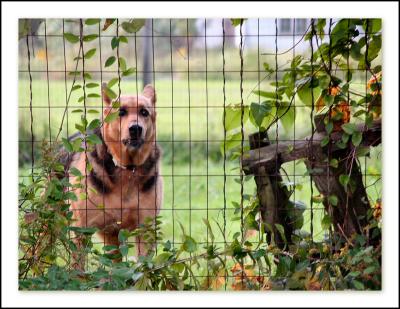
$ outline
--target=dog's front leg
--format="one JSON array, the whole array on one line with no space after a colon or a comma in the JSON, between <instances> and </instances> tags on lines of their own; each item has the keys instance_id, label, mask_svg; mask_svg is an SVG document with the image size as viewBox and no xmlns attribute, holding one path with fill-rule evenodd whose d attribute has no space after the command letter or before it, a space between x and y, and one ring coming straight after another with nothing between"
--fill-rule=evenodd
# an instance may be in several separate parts
<instances>
[{"instance_id":1,"label":"dog's front leg","mask_svg":"<svg viewBox=\"0 0 400 309\"><path fill-rule=\"evenodd\" d=\"M143 237L139 236L136 237L136 241L137 255L140 256L147 256L150 251L154 251L156 246L156 243L151 243L147 241L144 240Z\"/></svg>"},{"instance_id":2,"label":"dog's front leg","mask_svg":"<svg viewBox=\"0 0 400 309\"><path fill-rule=\"evenodd\" d=\"M84 251L84 242L82 236L77 236L73 238L73 241L76 247L76 250L73 250L71 254L72 256L72 267L77 270L81 272L84 272L85 268L85 257L86 255Z\"/></svg>"},{"instance_id":3,"label":"dog's front leg","mask_svg":"<svg viewBox=\"0 0 400 309\"><path fill-rule=\"evenodd\" d=\"M115 229L111 231L108 231L106 228L105 230L99 233L100 238L102 239L105 245L112 245L118 247L119 247L120 243L118 237L118 231ZM116 249L108 251L106 253L115 255L119 253L119 249ZM122 261L122 258L120 257L113 259L114 264Z\"/></svg>"},{"instance_id":4,"label":"dog's front leg","mask_svg":"<svg viewBox=\"0 0 400 309\"><path fill-rule=\"evenodd\" d=\"M139 256L143 256L147 255L147 245L144 240L143 237L137 236L136 239L137 255Z\"/></svg>"}]
</instances>

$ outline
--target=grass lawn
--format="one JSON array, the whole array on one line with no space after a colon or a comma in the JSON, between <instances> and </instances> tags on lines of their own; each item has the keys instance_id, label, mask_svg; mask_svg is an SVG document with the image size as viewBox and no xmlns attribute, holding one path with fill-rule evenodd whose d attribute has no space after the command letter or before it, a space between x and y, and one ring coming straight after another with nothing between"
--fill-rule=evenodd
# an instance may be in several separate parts
<instances>
[{"instance_id":1,"label":"grass lawn","mask_svg":"<svg viewBox=\"0 0 400 309\"><path fill-rule=\"evenodd\" d=\"M238 161L227 161L225 165L226 175L225 205L224 202L224 163L219 148L224 136L222 120L224 103L222 80L191 80L188 86L188 81L177 76L173 83L173 93L171 80L165 77L156 80L157 98L157 138L163 150L162 171L165 183L163 208L161 214L164 223L162 229L166 238L178 244L181 240L180 222L187 233L192 235L197 241L207 241L207 229L201 218L208 218L212 225L217 241L223 241L223 237L219 230L217 223L222 227L224 210L226 214L226 239L230 241L234 233L240 230L240 221L235 220L233 201L240 201L240 191ZM42 75L34 75L33 80L33 106L34 136L37 141L50 136L54 140L60 127L66 101L64 80L60 76L58 80L50 79L49 91L50 101L47 100L47 84ZM21 77L19 87L19 99L20 149L30 149L29 139L30 118L29 109L29 82ZM292 198L303 202L310 207L310 182L308 176L303 176L306 170L303 163L292 162L284 165L285 170L291 176L285 180L301 184L293 193ZM362 170L373 176L366 176L367 191L373 201L381 194L381 182L371 185L377 180L381 170L380 147L373 151L370 158L361 158ZM304 138L310 131L309 109L300 106L296 110L297 119L293 131L287 132L280 128L280 139ZM72 113L73 110L82 108L82 103L77 103L80 94L78 90L71 95L68 114L62 127L62 137L75 133L74 124L80 117L80 113ZM227 80L225 104L240 103L240 92L239 81ZM314 204L314 213L313 222L316 239L323 237L324 232L321 228L320 221L324 214L321 204ZM243 84L243 98L246 105L253 101L258 102L258 98L251 94L251 90L257 87L257 81L247 79ZM136 80L126 80L121 85L122 93L136 93ZM29 159L20 163L19 173L22 180L29 174ZM254 181L251 177L244 184L245 194L253 194L255 189ZM87 103L90 109L101 110L100 99L90 99ZM304 230L310 230L310 210L309 207L305 213ZM245 136L256 129L249 124L246 128ZM270 86L266 82L261 82L261 90ZM99 87L88 90L99 94ZM318 190L314 187L314 195L318 194ZM89 118L97 117L94 113ZM69 80L68 89L72 86Z\"/></svg>"}]
</instances>

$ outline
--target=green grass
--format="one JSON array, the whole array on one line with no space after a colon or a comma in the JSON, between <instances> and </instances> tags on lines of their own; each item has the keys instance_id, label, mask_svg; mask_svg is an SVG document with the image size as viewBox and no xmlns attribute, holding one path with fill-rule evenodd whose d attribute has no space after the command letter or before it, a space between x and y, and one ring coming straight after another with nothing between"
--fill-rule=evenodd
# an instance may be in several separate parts
<instances>
[{"instance_id":1,"label":"green grass","mask_svg":"<svg viewBox=\"0 0 400 309\"><path fill-rule=\"evenodd\" d=\"M164 201L161 213L164 223L162 229L166 238L179 244L182 234L179 221L187 232L199 241L207 241L207 228L201 219L208 218L212 225L217 241L223 241L223 236L219 231L218 225L223 226L225 211L226 217L226 239L231 240L234 233L240 230L240 221L236 220L232 201L240 201L240 190L238 161L228 161L225 165L226 176L225 191L226 204L224 201L224 164L220 150L220 143L224 136L222 120L224 101L222 80L190 80L190 84L184 79L174 79L172 96L172 82L168 79L157 79L155 84L157 91L157 137L163 150L162 171L164 175ZM39 141L50 136L48 119L50 118L51 139L55 140L65 107L65 85L62 79L50 81L49 96L50 104L47 99L47 84L44 78L36 75L33 82L33 115L35 139ZM20 162L20 176L29 176L29 142L23 142L30 139L29 84L27 80L21 79L19 85L19 100L20 146L21 152L27 152ZM303 176L306 170L303 163L297 164L293 162L284 165L286 172L297 176L289 176L289 181L303 184L302 188L295 189L292 198L310 205L311 189L309 177ZM280 139L289 138L304 138L310 131L308 108L298 107L295 130L286 132L280 127ZM73 109L82 108L82 103L76 103L81 94L78 90L71 95L68 116L62 127L62 136L67 136L67 123L69 135L75 133L74 124L81 116L77 113L71 113ZM369 174L380 174L380 148L376 148L366 162L362 159L363 172L367 170ZM240 82L228 80L226 84L226 104L236 103L240 102ZM314 232L317 239L323 237L320 221L324 214L321 204L314 204L313 219ZM379 176L367 176L366 181L368 193L374 201L381 194L381 182L371 185ZM243 96L245 105L258 100L250 91L258 84L253 80L246 80L243 84ZM121 85L122 93L136 93L137 89L135 80L126 80ZM251 178L245 182L244 189L245 194L254 194L255 183ZM305 213L304 229L309 231L311 222L311 212L309 207ZM100 110L101 105L98 99L87 101L88 107ZM245 126L245 136L256 129L250 125ZM265 82L261 83L261 90L270 86ZM317 188L313 187L314 194L318 194ZM94 88L94 92L99 93L99 88ZM68 89L72 86L69 80ZM48 109L49 103L52 108ZM190 97L188 87L190 86Z\"/></svg>"}]
</instances>

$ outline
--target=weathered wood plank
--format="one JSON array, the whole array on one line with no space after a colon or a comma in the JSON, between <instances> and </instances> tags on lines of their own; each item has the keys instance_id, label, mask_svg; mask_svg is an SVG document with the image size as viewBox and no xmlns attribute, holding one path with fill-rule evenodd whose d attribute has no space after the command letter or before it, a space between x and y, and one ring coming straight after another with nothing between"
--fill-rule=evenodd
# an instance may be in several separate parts
<instances>
[{"instance_id":1,"label":"weathered wood plank","mask_svg":"<svg viewBox=\"0 0 400 309\"><path fill-rule=\"evenodd\" d=\"M278 247L283 248L285 243L281 236L277 230L275 224L279 224L285 227L285 238L290 242L292 232L286 207L289 199L289 194L286 188L279 185L282 180L281 176L279 173L280 165L270 170L266 170L264 166L255 167L254 176L257 188L257 193L260 205L260 213L265 226L265 231L268 243L271 243L272 239L271 228L274 235L274 241ZM259 132L249 136L250 147L251 149L258 148L262 146L268 146L270 143L266 132Z\"/></svg>"},{"instance_id":2,"label":"weathered wood plank","mask_svg":"<svg viewBox=\"0 0 400 309\"><path fill-rule=\"evenodd\" d=\"M321 141L326 136L326 132L316 132L312 138L308 137L303 140L285 141L256 149L252 149L243 155L242 160L242 168L246 174L254 174L254 167L263 166L268 170L273 169L275 166L278 160L280 164L307 157L316 150L321 149ZM374 121L371 128L364 128L364 124L357 125L358 131L363 132L363 136L361 144L363 146L375 146L381 143L381 120L379 119ZM335 146L336 142L340 141L342 137L342 132L335 132L331 134L331 142L332 140L331 151L342 150Z\"/></svg>"}]
</instances>

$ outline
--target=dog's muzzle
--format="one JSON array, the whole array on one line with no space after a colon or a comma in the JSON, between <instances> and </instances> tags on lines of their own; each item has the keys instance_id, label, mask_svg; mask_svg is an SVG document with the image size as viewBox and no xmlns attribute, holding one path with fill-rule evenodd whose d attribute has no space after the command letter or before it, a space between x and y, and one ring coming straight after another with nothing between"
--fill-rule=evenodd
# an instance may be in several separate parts
<instances>
[{"instance_id":1,"label":"dog's muzzle","mask_svg":"<svg viewBox=\"0 0 400 309\"><path fill-rule=\"evenodd\" d=\"M143 145L144 141L142 137L142 134L143 130L141 126L137 125L133 125L129 127L129 130L130 138L126 139L123 140L123 144L126 146L131 147L135 149L137 149L141 147Z\"/></svg>"}]
</instances>

